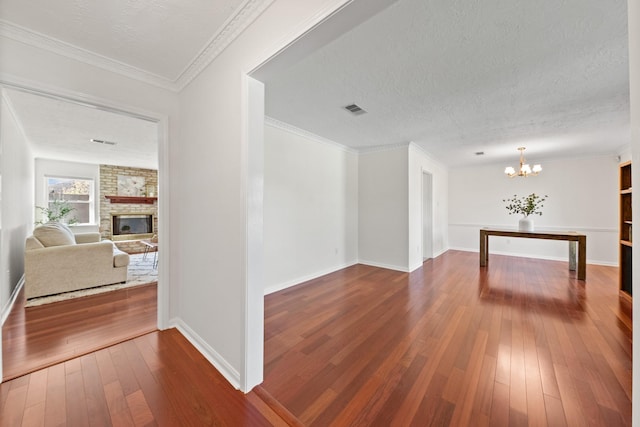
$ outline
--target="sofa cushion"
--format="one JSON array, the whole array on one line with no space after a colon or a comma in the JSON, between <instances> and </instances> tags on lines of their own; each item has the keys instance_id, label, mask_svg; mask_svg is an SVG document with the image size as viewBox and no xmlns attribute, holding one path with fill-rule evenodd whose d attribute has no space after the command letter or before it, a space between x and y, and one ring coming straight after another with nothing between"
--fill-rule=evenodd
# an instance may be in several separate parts
<instances>
[{"instance_id":1,"label":"sofa cushion","mask_svg":"<svg viewBox=\"0 0 640 427\"><path fill-rule=\"evenodd\" d=\"M56 222L49 222L35 228L32 235L37 238L45 247L69 245L73 245L76 244L74 236L70 229L66 225Z\"/></svg>"}]
</instances>

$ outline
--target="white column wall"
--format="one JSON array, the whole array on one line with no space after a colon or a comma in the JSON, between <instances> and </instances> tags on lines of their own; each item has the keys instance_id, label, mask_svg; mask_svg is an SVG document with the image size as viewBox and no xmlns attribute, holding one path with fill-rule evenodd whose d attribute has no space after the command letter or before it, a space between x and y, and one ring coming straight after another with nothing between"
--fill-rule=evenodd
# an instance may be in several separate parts
<instances>
[{"instance_id":1,"label":"white column wall","mask_svg":"<svg viewBox=\"0 0 640 427\"><path fill-rule=\"evenodd\" d=\"M270 293L357 263L357 169L358 161L356 153L283 128L267 122L265 129L264 249L265 279L265 293Z\"/></svg>"},{"instance_id":2,"label":"white column wall","mask_svg":"<svg viewBox=\"0 0 640 427\"><path fill-rule=\"evenodd\" d=\"M297 38L305 31L342 5L347 0L311 0L303 2L292 0L275 0L269 8L188 85L179 95L180 119L179 149L172 153L173 190L172 207L176 210L172 220L178 228L180 239L174 248L180 255L177 283L179 287L179 325L198 347L235 386L248 391L263 378L247 377L243 373L260 371L246 366L249 359L246 331L262 328L262 319L253 318L260 323L248 325L247 311L261 310L262 301L246 296L251 292L264 290L264 284L250 283L248 271L253 267L248 263L247 252L254 237L247 223L253 213L247 204L254 186L248 186L249 174L249 136L254 133L250 127L258 123L248 116L246 74ZM253 263L262 264L255 257Z\"/></svg>"},{"instance_id":3,"label":"white column wall","mask_svg":"<svg viewBox=\"0 0 640 427\"><path fill-rule=\"evenodd\" d=\"M358 247L360 263L402 271L409 271L409 208L408 167L408 145L392 149L368 152L359 154L358 175Z\"/></svg>"},{"instance_id":4,"label":"white column wall","mask_svg":"<svg viewBox=\"0 0 640 427\"><path fill-rule=\"evenodd\" d=\"M551 161L540 159L530 159L542 163L543 169L539 176L507 178L504 174L504 165L486 165L475 167L451 168L449 178L449 245L451 249L479 251L479 229L486 226L517 228L520 216L508 214L503 199L516 195L523 196L533 193L550 196L544 204L542 216L534 216L535 229L572 230L587 234L587 262L608 265L618 265L618 228L617 223L618 203L618 163L613 155L597 157L560 159ZM491 238L489 253L562 260L567 260L567 242L509 238ZM513 161L518 161L516 152Z\"/></svg>"},{"instance_id":5,"label":"white column wall","mask_svg":"<svg viewBox=\"0 0 640 427\"><path fill-rule=\"evenodd\" d=\"M432 177L432 219L433 240L432 245L434 258L446 251L449 245L448 238L448 170L445 166L429 157L424 151L411 143L409 147L409 166L408 170L409 204L408 210L409 218L409 242L408 246L409 260L409 270L412 271L421 266L423 262L423 214L423 191L422 184L424 171L430 173Z\"/></svg>"},{"instance_id":6,"label":"white column wall","mask_svg":"<svg viewBox=\"0 0 640 427\"><path fill-rule=\"evenodd\" d=\"M3 323L8 314L9 304L13 294L24 274L24 250L26 237L33 231L34 176L33 157L25 137L3 94L0 112L0 202L0 313Z\"/></svg>"}]
</instances>

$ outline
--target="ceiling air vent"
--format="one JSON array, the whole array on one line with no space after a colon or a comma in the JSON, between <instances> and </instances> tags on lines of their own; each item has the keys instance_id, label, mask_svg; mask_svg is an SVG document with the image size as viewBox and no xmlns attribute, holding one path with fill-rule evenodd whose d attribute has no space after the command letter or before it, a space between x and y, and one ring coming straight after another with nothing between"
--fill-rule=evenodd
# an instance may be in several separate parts
<instances>
[{"instance_id":1,"label":"ceiling air vent","mask_svg":"<svg viewBox=\"0 0 640 427\"><path fill-rule=\"evenodd\" d=\"M344 108L350 112L355 115L359 115L367 113L367 112L357 105L356 104L352 104L344 107Z\"/></svg>"}]
</instances>

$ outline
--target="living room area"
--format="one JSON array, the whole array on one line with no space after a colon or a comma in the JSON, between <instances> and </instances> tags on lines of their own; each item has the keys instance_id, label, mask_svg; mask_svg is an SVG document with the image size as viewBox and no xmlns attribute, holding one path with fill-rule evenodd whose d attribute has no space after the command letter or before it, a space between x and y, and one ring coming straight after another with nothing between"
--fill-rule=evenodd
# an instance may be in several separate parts
<instances>
[{"instance_id":1,"label":"living room area","mask_svg":"<svg viewBox=\"0 0 640 427\"><path fill-rule=\"evenodd\" d=\"M10 281L15 284L3 304L3 378L12 378L51 364L157 329L156 302L157 296L159 235L157 127L155 123L38 94L7 90L3 97L3 111L9 113L26 140L13 145L10 138L5 138L4 148L9 151L21 147L20 159L31 165L26 182L30 184L19 197L31 197L33 204L24 210L5 210L3 226L21 220L20 232L28 236L20 251L16 250L4 261L10 271L23 269L25 277ZM23 219L25 215L33 219L26 226ZM18 241L8 245L20 248Z\"/></svg>"}]
</instances>

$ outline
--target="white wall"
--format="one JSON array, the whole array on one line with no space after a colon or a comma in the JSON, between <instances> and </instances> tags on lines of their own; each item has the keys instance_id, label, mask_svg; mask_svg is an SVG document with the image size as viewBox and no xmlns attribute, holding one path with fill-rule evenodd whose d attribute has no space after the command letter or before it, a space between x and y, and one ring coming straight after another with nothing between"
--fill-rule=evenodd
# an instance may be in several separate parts
<instances>
[{"instance_id":1,"label":"white wall","mask_svg":"<svg viewBox=\"0 0 640 427\"><path fill-rule=\"evenodd\" d=\"M432 220L433 239L432 243L433 257L437 257L448 249L449 244L448 231L448 170L445 166L429 157L422 149L411 143L408 152L409 156L408 171L408 183L409 201L408 205L409 225L409 240L408 245L409 261L409 270L412 271L421 266L423 262L423 207L423 175L424 171L432 175Z\"/></svg>"},{"instance_id":2,"label":"white wall","mask_svg":"<svg viewBox=\"0 0 640 427\"><path fill-rule=\"evenodd\" d=\"M633 160L632 171L634 188L640 188L640 171L637 165L640 165L640 0L628 0L629 27L630 97L631 150ZM635 345L633 351L633 370L632 387L634 391L632 400L633 414L632 422L634 426L640 425L640 375L640 346ZM640 316L636 315L640 312L640 298L635 297L633 310L636 314L633 320L633 341L638 343L640 339ZM633 251L633 289L640 289L640 253L637 249ZM634 223L640 223L640 197L633 195L633 219ZM638 242L640 238L640 227L635 226L633 230L633 241Z\"/></svg>"},{"instance_id":3,"label":"white wall","mask_svg":"<svg viewBox=\"0 0 640 427\"><path fill-rule=\"evenodd\" d=\"M253 234L247 220L252 216L251 201L262 196L251 192L260 191L258 186L249 185L251 178L248 152L252 143L247 139L257 122L250 117L249 103L251 87L244 76L347 1L310 0L303 2L292 0L277 0L179 94L180 120L179 148L171 151L175 215L171 218L181 238L175 246L176 252L191 255L180 257L178 272L180 325L231 382L246 391L262 381L262 360L250 351L246 331L261 328L263 319L250 319L250 312L261 310L262 301L250 297L253 292L264 293L264 283L255 282L265 276L260 270L261 260L248 261L247 252L254 239L262 238Z\"/></svg>"},{"instance_id":4,"label":"white wall","mask_svg":"<svg viewBox=\"0 0 640 427\"><path fill-rule=\"evenodd\" d=\"M265 293L270 293L356 263L358 255L357 224L358 215L357 196L357 154L337 146L328 144L294 131L287 130L268 120L265 129L264 186L264 235Z\"/></svg>"},{"instance_id":5,"label":"white wall","mask_svg":"<svg viewBox=\"0 0 640 427\"><path fill-rule=\"evenodd\" d=\"M451 249L479 251L479 229L486 226L507 227L517 227L519 216L509 215L502 200L514 195L523 196L533 193L550 196L544 204L542 216L534 216L535 227L539 229L572 230L587 234L587 262L617 266L618 258L617 237L618 189L618 164L614 156L566 159L550 161L539 160L544 170L537 176L508 178L503 174L504 165L489 165L451 169L449 177L449 244ZM490 247L491 253L563 260L567 260L567 242L523 239L491 238Z\"/></svg>"},{"instance_id":6,"label":"white wall","mask_svg":"<svg viewBox=\"0 0 640 427\"><path fill-rule=\"evenodd\" d=\"M27 142L17 120L13 115L9 104L3 94L0 115L0 199L2 203L0 209L0 307L3 321L8 313L10 298L24 274L24 252L25 240L33 228L33 158Z\"/></svg>"},{"instance_id":7,"label":"white wall","mask_svg":"<svg viewBox=\"0 0 640 427\"><path fill-rule=\"evenodd\" d=\"M94 183L95 194L93 227L79 226L74 226L84 232L91 231L98 231L100 215L100 174L99 165L46 159L35 159L35 206L47 206L46 177L51 176L81 179L92 179ZM42 215L40 209L35 209L35 220L38 221L42 219Z\"/></svg>"},{"instance_id":8,"label":"white wall","mask_svg":"<svg viewBox=\"0 0 640 427\"><path fill-rule=\"evenodd\" d=\"M360 153L358 167L358 241L359 261L364 264L404 271L409 271L409 221L408 152L408 145L391 149Z\"/></svg>"}]
</instances>

